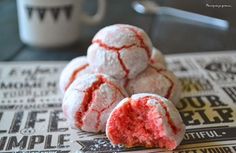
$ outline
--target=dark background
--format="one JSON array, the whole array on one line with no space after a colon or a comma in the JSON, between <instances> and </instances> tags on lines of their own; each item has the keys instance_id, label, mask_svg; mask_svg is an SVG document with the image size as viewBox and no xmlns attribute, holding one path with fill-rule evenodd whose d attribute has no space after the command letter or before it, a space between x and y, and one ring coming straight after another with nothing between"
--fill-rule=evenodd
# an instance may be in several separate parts
<instances>
[{"instance_id":1,"label":"dark background","mask_svg":"<svg viewBox=\"0 0 236 153\"><path fill-rule=\"evenodd\" d=\"M166 15L145 15L139 14L133 10L131 3L135 0L107 0L107 12L105 17L101 23L95 26L88 26L81 23L81 38L77 43L64 48L46 49L31 47L21 43L18 34L18 30L16 8L16 4L15 0L0 0L0 12L1 16L0 21L0 60L5 61L9 61L44 60L69 60L77 56L85 55L88 47L94 34L101 28L108 25L118 23L126 23L138 26L144 29L152 39L154 46L161 50L164 54L196 52L228 50L232 50L236 49L236 0L155 0L160 6L168 6L202 14L227 20L230 24L230 28L226 31L200 24L191 23L182 19ZM89 14L93 14L96 10L96 0L85 0L84 8ZM212 8L206 7L206 4L226 4L232 6L229 8Z\"/></svg>"}]
</instances>

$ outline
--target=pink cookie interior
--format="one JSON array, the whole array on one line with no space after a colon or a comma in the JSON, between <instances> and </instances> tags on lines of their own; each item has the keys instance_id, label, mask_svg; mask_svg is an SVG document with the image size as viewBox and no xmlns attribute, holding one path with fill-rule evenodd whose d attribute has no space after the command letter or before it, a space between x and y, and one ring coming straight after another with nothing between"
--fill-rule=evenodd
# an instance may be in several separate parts
<instances>
[{"instance_id":1,"label":"pink cookie interior","mask_svg":"<svg viewBox=\"0 0 236 153\"><path fill-rule=\"evenodd\" d=\"M128 147L140 146L151 147L161 147L161 148L165 147L171 150L177 147L176 141L172 140L165 135L164 127L162 125L163 120L163 116L158 112L156 106L148 105L147 102L151 97L147 96L135 101L136 100L129 99L127 103L124 103L124 105L113 112L111 117L109 121L108 134L109 139L111 140L113 144L122 144ZM161 99L157 99L161 106L165 111L165 116L169 125L169 126L174 134L177 134L179 130L175 125L173 121L171 120L170 115L165 104Z\"/></svg>"}]
</instances>

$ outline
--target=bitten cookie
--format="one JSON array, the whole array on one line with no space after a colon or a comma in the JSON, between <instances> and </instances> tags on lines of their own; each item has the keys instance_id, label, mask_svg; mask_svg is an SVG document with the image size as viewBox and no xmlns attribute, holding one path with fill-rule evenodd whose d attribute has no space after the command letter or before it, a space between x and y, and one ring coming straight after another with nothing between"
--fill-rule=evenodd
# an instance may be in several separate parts
<instances>
[{"instance_id":1,"label":"bitten cookie","mask_svg":"<svg viewBox=\"0 0 236 153\"><path fill-rule=\"evenodd\" d=\"M110 115L107 122L106 129L106 134L112 144L117 145L123 145L127 147L143 146L148 147L157 147L166 148L170 150L174 149L179 145L183 138L185 133L185 126L178 111L172 103L165 98L152 94L147 94L146 93L133 95L131 98L126 98L121 101L115 108Z\"/></svg>"},{"instance_id":2,"label":"bitten cookie","mask_svg":"<svg viewBox=\"0 0 236 153\"><path fill-rule=\"evenodd\" d=\"M164 55L161 53L161 51L156 48L153 48L152 51L152 53L150 61L152 65L159 64L160 64L166 67L166 63Z\"/></svg>"},{"instance_id":3,"label":"bitten cookie","mask_svg":"<svg viewBox=\"0 0 236 153\"><path fill-rule=\"evenodd\" d=\"M176 77L172 72L167 70L163 65L158 64L155 65L149 65L147 69L138 75L134 78L127 81L125 85L127 92L128 90L129 95L131 95L139 93L150 93L157 94L166 98L173 102L176 106L180 98L181 92L181 86L179 81Z\"/></svg>"},{"instance_id":4,"label":"bitten cookie","mask_svg":"<svg viewBox=\"0 0 236 153\"><path fill-rule=\"evenodd\" d=\"M76 78L85 74L93 73L92 72L92 71L89 67L86 56L80 56L82 57L73 58L75 59L71 60L63 70L60 77L59 84L60 90L64 93Z\"/></svg>"},{"instance_id":5,"label":"bitten cookie","mask_svg":"<svg viewBox=\"0 0 236 153\"><path fill-rule=\"evenodd\" d=\"M117 104L121 100L127 96L126 91L116 83L113 79L108 76L101 74L91 74L89 75L84 75L76 79L71 85L65 93L63 101L62 107L64 114L68 121L71 126L77 128L84 130L82 131L95 132L104 132L107 119L110 113Z\"/></svg>"},{"instance_id":6,"label":"bitten cookie","mask_svg":"<svg viewBox=\"0 0 236 153\"><path fill-rule=\"evenodd\" d=\"M92 68L97 72L106 74L111 76L117 79L129 78L133 78L142 71L146 68L150 60L152 49L152 44L149 37L147 35L143 30L137 27L129 25L121 24L116 24L114 25L108 26L100 30L95 36L92 41L92 43L89 47L87 53L88 61Z\"/></svg>"}]
</instances>

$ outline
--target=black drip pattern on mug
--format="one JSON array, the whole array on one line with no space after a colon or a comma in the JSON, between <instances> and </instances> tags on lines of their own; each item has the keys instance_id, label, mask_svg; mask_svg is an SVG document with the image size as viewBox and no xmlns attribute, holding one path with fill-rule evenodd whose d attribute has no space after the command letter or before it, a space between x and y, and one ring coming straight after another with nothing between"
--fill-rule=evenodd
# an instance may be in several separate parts
<instances>
[{"instance_id":1,"label":"black drip pattern on mug","mask_svg":"<svg viewBox=\"0 0 236 153\"><path fill-rule=\"evenodd\" d=\"M68 21L69 20L70 20L72 13L73 9L73 5L66 5L62 6L56 6L52 7L44 6L27 6L25 7L26 13L28 17L29 20L33 18L34 15L36 17L40 20L38 21L43 21L45 18L46 14L48 14L49 13L53 19L53 21L57 21L60 16L64 15Z\"/></svg>"}]
</instances>

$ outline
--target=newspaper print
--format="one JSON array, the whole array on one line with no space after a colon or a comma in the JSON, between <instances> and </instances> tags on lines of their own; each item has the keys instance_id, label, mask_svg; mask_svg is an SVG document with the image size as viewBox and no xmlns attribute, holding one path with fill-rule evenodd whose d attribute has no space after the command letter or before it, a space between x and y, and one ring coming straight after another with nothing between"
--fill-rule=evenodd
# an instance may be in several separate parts
<instances>
[{"instance_id":1,"label":"newspaper print","mask_svg":"<svg viewBox=\"0 0 236 153\"><path fill-rule=\"evenodd\" d=\"M183 94L177 107L182 117L187 128L184 139L179 147L173 151L157 148L147 148L141 147L129 148L125 148L121 146L113 146L106 137L105 134L97 134L85 132L75 129L71 129L68 125L61 109L61 104L63 97L58 88L58 81L61 71L67 62L0 62L0 153L48 153L89 152L133 152L137 153L146 152L150 153L161 152L192 153L231 153L236 152L236 68L236 52L231 52L221 52L198 54L181 54L167 56L168 67L177 75L182 85Z\"/></svg>"}]
</instances>

